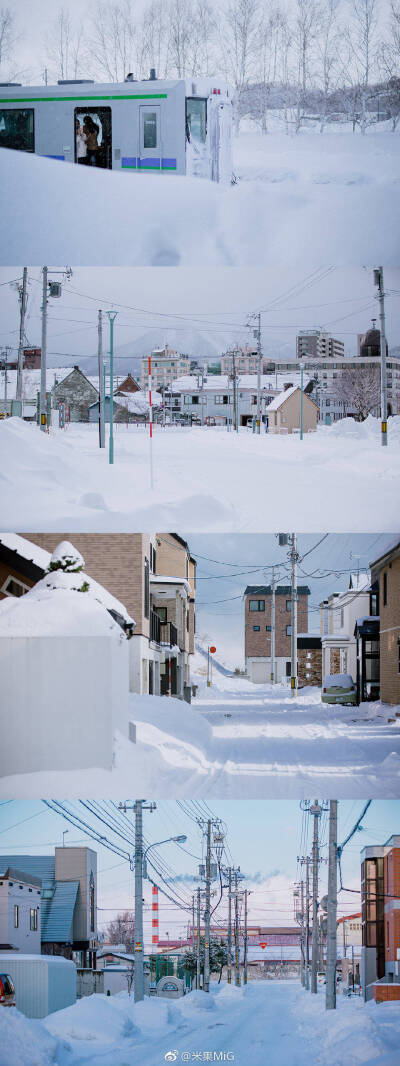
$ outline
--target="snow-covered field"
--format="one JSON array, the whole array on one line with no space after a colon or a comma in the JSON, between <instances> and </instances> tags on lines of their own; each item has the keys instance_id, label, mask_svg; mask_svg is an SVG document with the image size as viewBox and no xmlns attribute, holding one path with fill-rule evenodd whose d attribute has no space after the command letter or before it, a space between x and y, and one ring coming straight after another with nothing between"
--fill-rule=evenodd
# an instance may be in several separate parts
<instances>
[{"instance_id":1,"label":"snow-covered field","mask_svg":"<svg viewBox=\"0 0 400 1066\"><path fill-rule=\"evenodd\" d=\"M147 265L224 266L273 264L278 269L291 261L313 269L328 262L363 265L375 262L398 266L400 209L399 182L400 135L383 126L363 136L350 130L327 130L322 136L309 129L294 137L275 129L265 136L254 132L242 133L235 141L234 162L238 184L225 187L206 181L173 176L99 171L5 149L0 152L0 179L7 192L7 210L0 214L0 262L5 265L25 262L82 265Z\"/></svg>"},{"instance_id":2,"label":"snow-covered field","mask_svg":"<svg viewBox=\"0 0 400 1066\"><path fill-rule=\"evenodd\" d=\"M116 426L114 466L108 466L108 448L100 452L96 425L72 425L65 431L53 428L47 436L36 426L14 418L0 421L0 450L3 458L0 471L0 526L3 530L36 531L69 530L113 532L183 527L188 532L233 531L238 532L297 527L297 532L342 531L396 532L399 526L400 418L389 419L389 446L381 448L379 421L371 417L361 425L348 418L330 427L323 426L300 441L298 436L253 435L249 429L238 434L211 428L156 427L153 439L154 489L150 488L150 444L147 426Z\"/></svg>"},{"instance_id":3,"label":"snow-covered field","mask_svg":"<svg viewBox=\"0 0 400 1066\"><path fill-rule=\"evenodd\" d=\"M348 1066L348 1061L365 1066L397 1066L400 1035L400 1003L385 1003L378 1006L373 1002L364 1005L361 999L337 996L337 1011L325 1012L324 988L315 996L305 992L297 981L257 981L240 988L212 983L209 994L194 991L178 1001L149 999L137 1004L125 992L109 998L99 995L89 997L40 1021L27 1020L19 1011L0 1010L0 1066L85 1066L159 1066L172 1051L169 1061L219 1061L233 1061L240 1066L308 1066Z\"/></svg>"},{"instance_id":4,"label":"snow-covered field","mask_svg":"<svg viewBox=\"0 0 400 1066\"><path fill-rule=\"evenodd\" d=\"M192 677L200 686L191 707L182 701L165 697L130 695L130 720L136 728L136 744L117 733L112 772L89 767L84 773L86 794L94 796L129 795L134 781L136 794L153 794L159 797L274 798L297 798L311 794L338 794L342 798L373 796L386 799L398 797L400 788L400 708L374 703L346 707L321 705L320 689L307 687L296 697L279 685L254 685L244 678L228 677L214 670L212 688L207 688L203 672ZM7 776L0 780L0 798L33 798L54 795L79 796L82 791L82 772L64 771Z\"/></svg>"}]
</instances>

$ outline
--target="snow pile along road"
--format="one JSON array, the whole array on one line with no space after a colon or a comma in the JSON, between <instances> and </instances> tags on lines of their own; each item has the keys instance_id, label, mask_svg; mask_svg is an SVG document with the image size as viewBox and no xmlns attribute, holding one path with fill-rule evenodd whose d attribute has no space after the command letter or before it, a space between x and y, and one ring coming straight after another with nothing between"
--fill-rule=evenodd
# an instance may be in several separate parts
<instances>
[{"instance_id":1,"label":"snow pile along road","mask_svg":"<svg viewBox=\"0 0 400 1066\"><path fill-rule=\"evenodd\" d=\"M3 148L0 154L0 177L7 194L7 211L2 213L0 228L1 264L46 262L85 265L193 266L274 264L275 268L286 265L288 254L304 268L326 263L327 246L331 262L345 262L347 266L382 261L387 265L398 265L398 237L400 218L398 182L400 137L382 126L364 136L358 133L326 131L322 137L306 129L297 137L274 131L267 135L243 134L234 142L234 166L238 179L237 185L225 187L198 179L168 175L137 174L95 170Z\"/></svg>"},{"instance_id":2,"label":"snow pile along road","mask_svg":"<svg viewBox=\"0 0 400 1066\"><path fill-rule=\"evenodd\" d=\"M173 1052L176 1062L189 1061L233 1061L239 1066L256 1066L268 1062L269 1066L309 1066L312 1062L324 1066L348 1066L350 1048L352 1059L361 1066L395 1066L400 1037L400 1008L398 1003L363 1004L362 1000L338 995L336 1012L325 1012L325 997L323 988L316 997L306 993L297 981L252 981L245 987L211 983L210 994L194 991L174 1002L152 998L136 1005L126 992L112 997L93 995L38 1022L29 1021L16 1011L1 1010L0 1015L0 1043L7 1050L0 1054L0 1066L50 1066L50 1062L62 1066L126 1066L137 1063L141 1066L156 1066L165 1061L168 1052Z\"/></svg>"},{"instance_id":3,"label":"snow pile along road","mask_svg":"<svg viewBox=\"0 0 400 1066\"><path fill-rule=\"evenodd\" d=\"M144 531L159 528L184 528L190 531L255 531L275 528L278 514L280 528L291 528L296 514L298 532L341 531L398 531L400 512L397 490L400 478L400 416L389 419L389 447L381 448L379 422L371 416L363 425L348 419L331 427L324 426L300 440L299 435L254 435L245 428L238 434L205 427L182 428L156 426L153 441L154 488L150 489L150 444L147 426L115 426L114 466L108 464L108 449L99 451L97 426L73 423L66 431L52 428L49 434L42 433L38 427L15 418L0 421L0 447L3 458L0 474L0 527L7 530L42 531L78 528L83 531L120 532L134 528Z\"/></svg>"}]
</instances>

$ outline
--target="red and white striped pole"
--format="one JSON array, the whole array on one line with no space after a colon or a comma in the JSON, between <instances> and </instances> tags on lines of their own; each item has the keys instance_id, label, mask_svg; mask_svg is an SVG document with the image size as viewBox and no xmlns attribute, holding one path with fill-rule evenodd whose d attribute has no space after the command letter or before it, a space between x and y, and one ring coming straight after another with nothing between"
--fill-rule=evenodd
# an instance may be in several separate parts
<instances>
[{"instance_id":1,"label":"red and white striped pole","mask_svg":"<svg viewBox=\"0 0 400 1066\"><path fill-rule=\"evenodd\" d=\"M157 946L158 948L159 940L159 926L158 903L158 887L154 885L152 887L152 945Z\"/></svg>"},{"instance_id":2,"label":"red and white striped pole","mask_svg":"<svg viewBox=\"0 0 400 1066\"><path fill-rule=\"evenodd\" d=\"M150 447L150 485L153 490L153 458L152 449L153 427L152 397L152 378L151 355L148 358L148 383L149 405L149 425Z\"/></svg>"}]
</instances>

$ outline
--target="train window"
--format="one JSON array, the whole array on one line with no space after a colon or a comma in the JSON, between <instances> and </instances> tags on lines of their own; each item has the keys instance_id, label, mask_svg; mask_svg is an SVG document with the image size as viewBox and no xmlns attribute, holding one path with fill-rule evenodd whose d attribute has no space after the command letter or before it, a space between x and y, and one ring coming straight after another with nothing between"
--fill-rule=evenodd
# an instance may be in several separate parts
<instances>
[{"instance_id":1,"label":"train window","mask_svg":"<svg viewBox=\"0 0 400 1066\"><path fill-rule=\"evenodd\" d=\"M34 109L22 109L16 108L14 109L4 109L0 110L0 146L31 152L34 152Z\"/></svg>"},{"instance_id":2,"label":"train window","mask_svg":"<svg viewBox=\"0 0 400 1066\"><path fill-rule=\"evenodd\" d=\"M207 125L207 102L205 99L193 98L186 98L186 135L188 141L194 140L199 143L205 143L206 139Z\"/></svg>"},{"instance_id":3,"label":"train window","mask_svg":"<svg viewBox=\"0 0 400 1066\"><path fill-rule=\"evenodd\" d=\"M142 108L142 145L144 149L157 148L157 112L146 108Z\"/></svg>"},{"instance_id":4,"label":"train window","mask_svg":"<svg viewBox=\"0 0 400 1066\"><path fill-rule=\"evenodd\" d=\"M110 107L88 108L75 108L74 115L75 137L75 161L82 164L103 168L112 168L112 120Z\"/></svg>"}]
</instances>

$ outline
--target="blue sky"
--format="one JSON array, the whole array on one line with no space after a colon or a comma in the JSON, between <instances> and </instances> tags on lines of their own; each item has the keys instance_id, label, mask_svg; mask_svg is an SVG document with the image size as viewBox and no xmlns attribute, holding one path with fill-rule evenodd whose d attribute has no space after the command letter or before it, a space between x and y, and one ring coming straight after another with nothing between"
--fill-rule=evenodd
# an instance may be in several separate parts
<instances>
[{"instance_id":1,"label":"blue sky","mask_svg":"<svg viewBox=\"0 0 400 1066\"><path fill-rule=\"evenodd\" d=\"M183 808L171 800L158 802L155 813L144 812L144 835L149 844L184 832L188 838L185 845L167 844L155 851L157 863L162 860L162 871L168 884L164 888L178 894L183 904L189 901L197 883L190 880L202 858L202 836L196 821L197 813L206 818L210 811L224 822L227 830L226 839L232 862L241 868L251 893L249 900L250 923L259 924L291 924L293 912L293 885L300 875L296 856L310 851L312 817L301 812L298 801L213 801L212 805L184 801ZM55 845L61 845L63 830L68 829L64 845L89 845L97 851L99 876L98 919L100 929L119 911L132 907L133 876L127 863L74 828L61 816L50 811L39 801L11 801L0 805L0 854L51 854ZM384 842L392 835L400 832L400 801L373 801L363 821L363 827L346 847L343 857L343 883L346 888L358 889L360 878L360 849L367 845ZM189 914L160 895L160 936L184 935ZM361 800L339 802L338 838L341 843L359 817L364 804ZM106 827L76 801L66 801L66 806L103 832ZM339 913L351 913L358 910L358 896L352 893L339 893ZM151 931L150 887L146 884L145 935ZM327 814L321 824L321 858L327 857ZM321 896L325 890L327 865L321 864ZM301 839L303 821L308 830L308 840ZM218 917L223 920L225 911L222 907Z\"/></svg>"},{"instance_id":2,"label":"blue sky","mask_svg":"<svg viewBox=\"0 0 400 1066\"><path fill-rule=\"evenodd\" d=\"M187 534L188 543L197 561L197 583L196 600L197 634L200 640L209 639L217 645L217 652L230 666L242 665L244 656L244 607L242 597L246 584L269 584L271 579L271 565L280 565L276 575L278 583L290 583L290 570L288 566L288 549L279 547L277 537L272 534L225 534ZM309 631L319 631L319 604L328 594L347 589L351 571L368 569L369 562L381 553L391 534L339 534L331 533L299 565L299 584L306 584L310 587L309 608ZM321 534L298 534L298 550L302 556L321 541ZM327 576L320 576L327 570Z\"/></svg>"}]
</instances>

